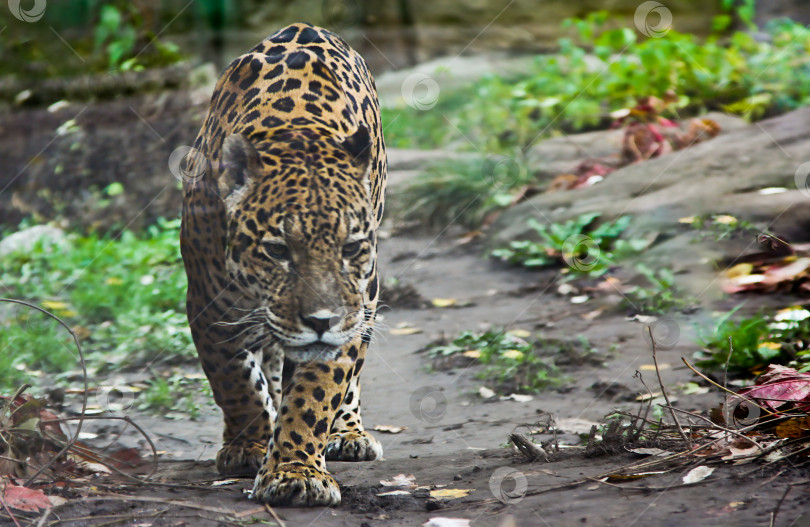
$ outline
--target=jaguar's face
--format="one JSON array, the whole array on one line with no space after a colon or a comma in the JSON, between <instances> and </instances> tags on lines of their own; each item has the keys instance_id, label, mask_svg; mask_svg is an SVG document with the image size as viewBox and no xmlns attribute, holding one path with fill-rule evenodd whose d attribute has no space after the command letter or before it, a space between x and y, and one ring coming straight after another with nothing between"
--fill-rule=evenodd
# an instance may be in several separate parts
<instances>
[{"instance_id":1,"label":"jaguar's face","mask_svg":"<svg viewBox=\"0 0 810 527\"><path fill-rule=\"evenodd\" d=\"M255 317L267 325L271 333L294 360L329 359L336 355L339 348L361 334L365 326L365 300L376 257L375 226L365 179L367 165L357 164L346 151L322 143L302 150L298 144L276 153L273 164L259 162L249 168L244 183L227 197L228 221L226 264L229 275L256 307Z\"/></svg>"}]
</instances>

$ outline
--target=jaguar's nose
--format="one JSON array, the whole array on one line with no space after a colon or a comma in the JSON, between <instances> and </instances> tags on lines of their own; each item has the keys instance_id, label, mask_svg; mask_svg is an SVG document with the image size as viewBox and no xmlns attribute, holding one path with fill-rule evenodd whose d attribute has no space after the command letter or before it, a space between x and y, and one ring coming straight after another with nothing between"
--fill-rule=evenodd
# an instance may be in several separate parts
<instances>
[{"instance_id":1,"label":"jaguar's nose","mask_svg":"<svg viewBox=\"0 0 810 527\"><path fill-rule=\"evenodd\" d=\"M301 315L302 320L305 325L315 331L320 339L325 332L329 330L337 319L333 313L317 313L307 316Z\"/></svg>"}]
</instances>

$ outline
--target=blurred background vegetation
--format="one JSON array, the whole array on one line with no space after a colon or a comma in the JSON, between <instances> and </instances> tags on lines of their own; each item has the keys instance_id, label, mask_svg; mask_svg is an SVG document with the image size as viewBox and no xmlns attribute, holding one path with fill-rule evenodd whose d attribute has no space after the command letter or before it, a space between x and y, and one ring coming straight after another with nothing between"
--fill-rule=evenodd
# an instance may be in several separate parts
<instances>
[{"instance_id":1,"label":"blurred background vegetation","mask_svg":"<svg viewBox=\"0 0 810 527\"><path fill-rule=\"evenodd\" d=\"M81 336L93 369L196 360L184 318L185 279L178 251L179 184L166 166L173 149L192 142L203 117L213 81L227 62L288 22L307 21L339 32L367 59L380 87L386 140L390 147L454 151L462 156L430 167L391 200L393 218L438 227L454 220L469 228L479 228L490 214L514 204L523 188L549 186L529 155L536 141L561 134L607 129L616 123L616 115L650 99L658 101L651 114L639 118L680 120L716 109L754 122L807 104L810 91L810 11L802 1L690 0L671 2L672 27L663 38L650 37L643 24L655 26L660 19L638 23L636 0L516 0L512 2L437 0L271 0L51 0L34 22L0 5L0 151L0 231L5 238L36 225L49 224L62 233L54 239L0 248L1 294L46 306L67 320ZM25 350L0 359L0 388L46 372L66 372L76 357L64 332L38 315L0 306L0 349ZM402 95L403 78L416 71L428 76L439 89L426 111ZM499 166L487 155L508 157L507 177L497 176ZM20 0L20 8L29 12L38 2ZM154 386L165 391L168 376L162 375Z\"/></svg>"}]
</instances>

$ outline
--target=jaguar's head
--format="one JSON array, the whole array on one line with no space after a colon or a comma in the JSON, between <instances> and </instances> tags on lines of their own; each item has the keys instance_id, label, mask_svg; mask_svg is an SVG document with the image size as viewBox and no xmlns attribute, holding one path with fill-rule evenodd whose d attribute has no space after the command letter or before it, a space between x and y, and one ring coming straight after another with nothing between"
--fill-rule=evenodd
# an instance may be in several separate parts
<instances>
[{"instance_id":1,"label":"jaguar's head","mask_svg":"<svg viewBox=\"0 0 810 527\"><path fill-rule=\"evenodd\" d=\"M255 146L242 135L234 134L225 138L218 182L220 195L224 198L227 218L226 263L228 275L255 308L253 317L259 317L292 360L330 360L336 356L340 347L354 339L360 338L366 328L366 298L376 298L377 279L373 280L376 257L376 223L371 204L369 185L369 168L371 161L371 140L367 129L362 126L342 143L292 133Z\"/></svg>"}]
</instances>

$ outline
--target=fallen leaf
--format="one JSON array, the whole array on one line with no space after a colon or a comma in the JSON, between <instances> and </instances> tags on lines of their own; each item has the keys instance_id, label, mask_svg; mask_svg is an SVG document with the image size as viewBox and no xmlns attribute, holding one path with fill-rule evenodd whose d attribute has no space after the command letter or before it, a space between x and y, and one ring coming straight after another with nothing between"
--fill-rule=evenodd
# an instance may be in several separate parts
<instances>
[{"instance_id":1,"label":"fallen leaf","mask_svg":"<svg viewBox=\"0 0 810 527\"><path fill-rule=\"evenodd\" d=\"M412 494L408 491L402 490L393 490L395 491L390 491L376 494L376 496L380 497L397 496L403 496Z\"/></svg>"},{"instance_id":2,"label":"fallen leaf","mask_svg":"<svg viewBox=\"0 0 810 527\"><path fill-rule=\"evenodd\" d=\"M49 509L52 505L46 494L42 491L15 485L10 483L6 483L3 498L6 505L14 509L31 512L37 512L41 509Z\"/></svg>"},{"instance_id":3,"label":"fallen leaf","mask_svg":"<svg viewBox=\"0 0 810 527\"><path fill-rule=\"evenodd\" d=\"M714 472L714 468L701 465L690 470L682 479L684 484L693 484L701 481L705 479L710 476Z\"/></svg>"},{"instance_id":4,"label":"fallen leaf","mask_svg":"<svg viewBox=\"0 0 810 527\"><path fill-rule=\"evenodd\" d=\"M655 364L644 364L639 367L640 372L641 371L654 371L657 369L656 368ZM658 368L660 370L665 370L670 368L672 366L668 363L659 363Z\"/></svg>"},{"instance_id":5,"label":"fallen leaf","mask_svg":"<svg viewBox=\"0 0 810 527\"><path fill-rule=\"evenodd\" d=\"M641 455L654 456L665 456L671 453L662 449L656 448L650 447L652 448L642 448L628 449L630 452Z\"/></svg>"},{"instance_id":6,"label":"fallen leaf","mask_svg":"<svg viewBox=\"0 0 810 527\"><path fill-rule=\"evenodd\" d=\"M628 474L612 474L608 477L608 481L623 481L639 479L645 477L654 475L665 474L667 471L652 471L648 472L643 472Z\"/></svg>"},{"instance_id":7,"label":"fallen leaf","mask_svg":"<svg viewBox=\"0 0 810 527\"><path fill-rule=\"evenodd\" d=\"M581 315L581 318L587 321L591 321L599 317L604 311L605 310L600 308Z\"/></svg>"},{"instance_id":8,"label":"fallen leaf","mask_svg":"<svg viewBox=\"0 0 810 527\"><path fill-rule=\"evenodd\" d=\"M591 298L587 295L578 295L580 296L575 296L570 298L569 301L573 304L580 304L585 303Z\"/></svg>"},{"instance_id":9,"label":"fallen leaf","mask_svg":"<svg viewBox=\"0 0 810 527\"><path fill-rule=\"evenodd\" d=\"M455 306L458 304L458 300L451 298L435 298L431 300L431 304L435 307L439 308L443 308Z\"/></svg>"},{"instance_id":10,"label":"fallen leaf","mask_svg":"<svg viewBox=\"0 0 810 527\"><path fill-rule=\"evenodd\" d=\"M422 329L414 327L406 327L402 328L393 328L388 331L392 335L402 336L422 333Z\"/></svg>"},{"instance_id":11,"label":"fallen leaf","mask_svg":"<svg viewBox=\"0 0 810 527\"><path fill-rule=\"evenodd\" d=\"M430 519L421 526L424 527L470 527L471 523L470 524L471 520L462 518L456 518L436 517Z\"/></svg>"},{"instance_id":12,"label":"fallen leaf","mask_svg":"<svg viewBox=\"0 0 810 527\"><path fill-rule=\"evenodd\" d=\"M810 373L800 373L795 369L784 366L771 364L757 380L755 385L739 390L739 394L756 400L762 405L775 411L782 406L789 403L793 403L801 410L806 411L810 410Z\"/></svg>"},{"instance_id":13,"label":"fallen leaf","mask_svg":"<svg viewBox=\"0 0 810 527\"><path fill-rule=\"evenodd\" d=\"M211 483L211 485L215 487L222 486L230 485L233 484L238 483L242 480L236 479L224 479L226 480L221 480Z\"/></svg>"},{"instance_id":14,"label":"fallen leaf","mask_svg":"<svg viewBox=\"0 0 810 527\"><path fill-rule=\"evenodd\" d=\"M479 350L467 350L462 353L462 356L477 359L481 357L481 351Z\"/></svg>"},{"instance_id":15,"label":"fallen leaf","mask_svg":"<svg viewBox=\"0 0 810 527\"><path fill-rule=\"evenodd\" d=\"M380 432L394 434L398 434L407 429L408 428L403 426L385 425L375 425L372 429Z\"/></svg>"},{"instance_id":16,"label":"fallen leaf","mask_svg":"<svg viewBox=\"0 0 810 527\"><path fill-rule=\"evenodd\" d=\"M398 474L388 481L384 480L380 480L380 484L384 486L403 487L408 487L415 486L415 476L412 474L404 475L406 474Z\"/></svg>"},{"instance_id":17,"label":"fallen leaf","mask_svg":"<svg viewBox=\"0 0 810 527\"><path fill-rule=\"evenodd\" d=\"M437 499L447 499L447 500L460 498L465 497L475 489L437 489L430 492L430 497Z\"/></svg>"},{"instance_id":18,"label":"fallen leaf","mask_svg":"<svg viewBox=\"0 0 810 527\"><path fill-rule=\"evenodd\" d=\"M533 400L533 396L525 394L514 394L514 393L507 396L500 397L500 400L511 400L524 403L529 402Z\"/></svg>"},{"instance_id":19,"label":"fallen leaf","mask_svg":"<svg viewBox=\"0 0 810 527\"><path fill-rule=\"evenodd\" d=\"M480 387L478 392L481 397L485 399L490 399L494 397L495 397L496 393L492 390L491 389L484 386Z\"/></svg>"},{"instance_id":20,"label":"fallen leaf","mask_svg":"<svg viewBox=\"0 0 810 527\"><path fill-rule=\"evenodd\" d=\"M530 331L523 329L515 328L517 329L512 329L506 332L506 334L512 336L523 339L529 338L532 335Z\"/></svg>"}]
</instances>

